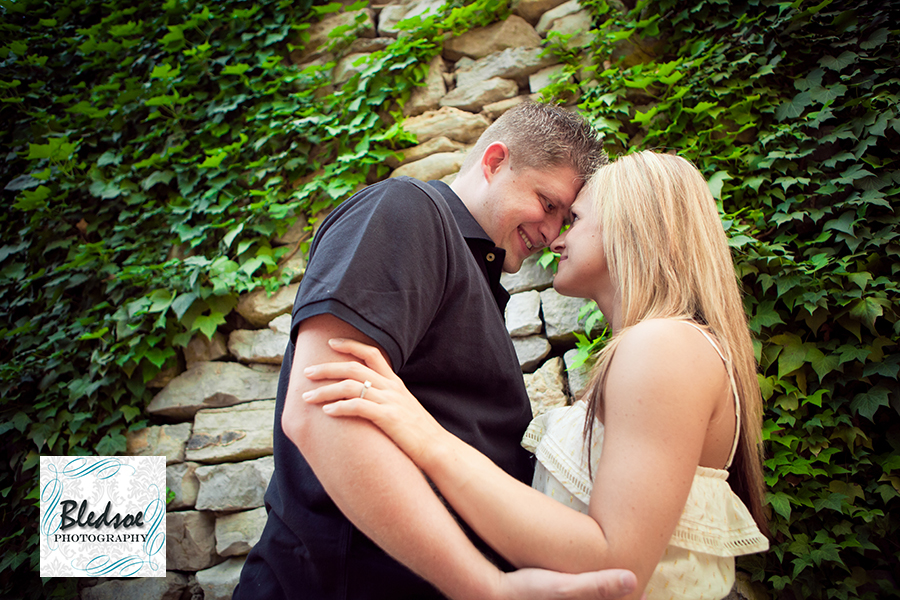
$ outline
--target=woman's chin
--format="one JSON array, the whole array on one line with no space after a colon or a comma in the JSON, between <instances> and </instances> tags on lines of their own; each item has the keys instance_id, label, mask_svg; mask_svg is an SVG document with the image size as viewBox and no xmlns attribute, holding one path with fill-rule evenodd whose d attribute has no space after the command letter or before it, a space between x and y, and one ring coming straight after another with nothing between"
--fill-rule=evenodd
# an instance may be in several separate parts
<instances>
[{"instance_id":1,"label":"woman's chin","mask_svg":"<svg viewBox=\"0 0 900 600\"><path fill-rule=\"evenodd\" d=\"M557 277L554 277L552 286L555 291L561 295L571 297L578 297L578 293L573 293L568 287L564 281L561 282Z\"/></svg>"}]
</instances>

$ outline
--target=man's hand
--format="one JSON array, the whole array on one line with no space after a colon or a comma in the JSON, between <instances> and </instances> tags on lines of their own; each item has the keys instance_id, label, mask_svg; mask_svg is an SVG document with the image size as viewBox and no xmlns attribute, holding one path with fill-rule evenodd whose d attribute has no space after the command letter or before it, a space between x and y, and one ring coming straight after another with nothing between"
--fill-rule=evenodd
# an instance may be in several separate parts
<instances>
[{"instance_id":1,"label":"man's hand","mask_svg":"<svg viewBox=\"0 0 900 600\"><path fill-rule=\"evenodd\" d=\"M623 597L634 591L637 583L635 575L627 570L615 569L577 574L568 574L545 570L529 568L502 574L500 586L500 597L518 600L612 600Z\"/></svg>"}]
</instances>

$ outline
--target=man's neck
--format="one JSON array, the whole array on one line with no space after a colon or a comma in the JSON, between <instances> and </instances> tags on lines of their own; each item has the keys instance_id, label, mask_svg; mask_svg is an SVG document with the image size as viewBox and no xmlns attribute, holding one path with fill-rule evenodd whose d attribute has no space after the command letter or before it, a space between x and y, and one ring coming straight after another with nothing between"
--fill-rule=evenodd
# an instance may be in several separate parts
<instances>
[{"instance_id":1,"label":"man's neck","mask_svg":"<svg viewBox=\"0 0 900 600\"><path fill-rule=\"evenodd\" d=\"M485 182L474 169L470 169L467 173L458 175L450 185L450 187L453 191L458 196L469 212L484 230L484 225L480 219L481 211L477 200L480 196L479 187Z\"/></svg>"}]
</instances>

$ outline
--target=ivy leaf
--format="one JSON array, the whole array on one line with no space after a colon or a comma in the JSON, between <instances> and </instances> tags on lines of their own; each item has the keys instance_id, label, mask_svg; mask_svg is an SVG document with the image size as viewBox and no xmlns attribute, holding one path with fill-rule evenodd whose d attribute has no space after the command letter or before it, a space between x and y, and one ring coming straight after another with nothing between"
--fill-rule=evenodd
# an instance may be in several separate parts
<instances>
[{"instance_id":1,"label":"ivy leaf","mask_svg":"<svg viewBox=\"0 0 900 600\"><path fill-rule=\"evenodd\" d=\"M878 408L882 406L889 406L889 390L882 386L876 386L867 392L858 394L854 398L851 404L851 410L874 422L873 417Z\"/></svg>"},{"instance_id":2,"label":"ivy leaf","mask_svg":"<svg viewBox=\"0 0 900 600\"><path fill-rule=\"evenodd\" d=\"M65 138L50 138L47 144L35 144L29 143L29 152L27 156L28 160L35 159L46 159L62 161L67 160L71 157L75 150L75 144L70 142Z\"/></svg>"},{"instance_id":3,"label":"ivy leaf","mask_svg":"<svg viewBox=\"0 0 900 600\"><path fill-rule=\"evenodd\" d=\"M828 87L820 87L810 90L810 96L812 100L818 103L825 104L832 102L836 99L844 95L848 90L847 86L840 84L836 84Z\"/></svg>"},{"instance_id":4,"label":"ivy leaf","mask_svg":"<svg viewBox=\"0 0 900 600\"><path fill-rule=\"evenodd\" d=\"M847 278L862 290L866 289L867 285L872 279L872 275L867 272L861 272L857 273L848 273Z\"/></svg>"},{"instance_id":5,"label":"ivy leaf","mask_svg":"<svg viewBox=\"0 0 900 600\"><path fill-rule=\"evenodd\" d=\"M778 358L778 378L782 379L790 373L800 368L806 361L808 349L797 339L793 340L784 347Z\"/></svg>"},{"instance_id":6,"label":"ivy leaf","mask_svg":"<svg viewBox=\"0 0 900 600\"><path fill-rule=\"evenodd\" d=\"M848 498L846 495L838 493L832 493L826 498L820 498L814 501L814 508L817 513L824 509L829 509L837 511L840 511L842 506L842 502Z\"/></svg>"},{"instance_id":7,"label":"ivy leaf","mask_svg":"<svg viewBox=\"0 0 900 600\"><path fill-rule=\"evenodd\" d=\"M173 298L170 290L160 289L152 292L149 297L151 303L147 311L151 313L163 312L166 311L173 302Z\"/></svg>"},{"instance_id":8,"label":"ivy leaf","mask_svg":"<svg viewBox=\"0 0 900 600\"><path fill-rule=\"evenodd\" d=\"M218 312L213 312L209 315L202 315L197 317L194 321L191 329L194 331L198 330L206 336L208 340L211 340L216 331L217 327L225 323L225 319L223 314Z\"/></svg>"},{"instance_id":9,"label":"ivy leaf","mask_svg":"<svg viewBox=\"0 0 900 600\"><path fill-rule=\"evenodd\" d=\"M166 106L174 106L177 96L175 95L168 95L162 94L150 98L145 101L144 104L149 107Z\"/></svg>"},{"instance_id":10,"label":"ivy leaf","mask_svg":"<svg viewBox=\"0 0 900 600\"><path fill-rule=\"evenodd\" d=\"M150 79L173 79L179 76L181 71L180 67L173 68L168 64L155 66L150 75Z\"/></svg>"},{"instance_id":11,"label":"ivy leaf","mask_svg":"<svg viewBox=\"0 0 900 600\"><path fill-rule=\"evenodd\" d=\"M162 368L168 357L174 355L174 351L170 348L149 348L144 354L144 358L145 358L158 368Z\"/></svg>"},{"instance_id":12,"label":"ivy leaf","mask_svg":"<svg viewBox=\"0 0 900 600\"><path fill-rule=\"evenodd\" d=\"M245 64L241 63L242 64L230 65L226 66L222 71L223 75L242 75L251 68L250 65Z\"/></svg>"},{"instance_id":13,"label":"ivy leaf","mask_svg":"<svg viewBox=\"0 0 900 600\"><path fill-rule=\"evenodd\" d=\"M807 353L807 358L818 377L819 381L823 381L826 375L840 367L841 361L839 356L830 353L826 354L817 348L812 348Z\"/></svg>"},{"instance_id":14,"label":"ivy leaf","mask_svg":"<svg viewBox=\"0 0 900 600\"><path fill-rule=\"evenodd\" d=\"M748 324L751 330L755 333L759 333L763 327L771 327L778 324L783 324L784 322L779 314L774 308L775 301L771 300L766 300L758 305L754 314Z\"/></svg>"},{"instance_id":15,"label":"ivy leaf","mask_svg":"<svg viewBox=\"0 0 900 600\"><path fill-rule=\"evenodd\" d=\"M637 110L635 116L632 120L632 122L641 124L642 125L647 125L651 120L659 111L659 106L653 106L645 113Z\"/></svg>"},{"instance_id":16,"label":"ivy leaf","mask_svg":"<svg viewBox=\"0 0 900 600\"><path fill-rule=\"evenodd\" d=\"M845 344L838 348L838 354L841 364L851 361L865 362L872 350L868 348L863 348L847 344Z\"/></svg>"},{"instance_id":17,"label":"ivy leaf","mask_svg":"<svg viewBox=\"0 0 900 600\"><path fill-rule=\"evenodd\" d=\"M803 113L804 109L810 105L812 101L811 94L807 90L799 93L790 100L783 103L776 110L776 118L780 121L798 117Z\"/></svg>"},{"instance_id":18,"label":"ivy leaf","mask_svg":"<svg viewBox=\"0 0 900 600\"><path fill-rule=\"evenodd\" d=\"M137 407L133 406L125 405L118 407L121 411L127 422L131 422L132 421L141 414L141 409Z\"/></svg>"},{"instance_id":19,"label":"ivy leaf","mask_svg":"<svg viewBox=\"0 0 900 600\"><path fill-rule=\"evenodd\" d=\"M140 185L143 190L148 190L158 183L168 184L174 176L174 172L167 170L162 171L156 171L142 181Z\"/></svg>"},{"instance_id":20,"label":"ivy leaf","mask_svg":"<svg viewBox=\"0 0 900 600\"><path fill-rule=\"evenodd\" d=\"M877 318L883 316L883 309L882 302L886 302L883 299L870 297L866 297L861 299L854 303L850 310L850 314L867 325L870 329L874 330L874 325Z\"/></svg>"},{"instance_id":21,"label":"ivy leaf","mask_svg":"<svg viewBox=\"0 0 900 600\"><path fill-rule=\"evenodd\" d=\"M171 308L178 320L181 320L185 313L199 296L193 292L187 292L179 295L171 304Z\"/></svg>"},{"instance_id":22,"label":"ivy leaf","mask_svg":"<svg viewBox=\"0 0 900 600\"><path fill-rule=\"evenodd\" d=\"M789 520L791 515L791 505L790 496L782 492L768 493L767 491L766 496L766 503L772 506L774 511L786 520Z\"/></svg>"},{"instance_id":23,"label":"ivy leaf","mask_svg":"<svg viewBox=\"0 0 900 600\"><path fill-rule=\"evenodd\" d=\"M236 237L242 232L244 227L244 223L242 222L235 227L234 227L225 235L223 239L223 243L226 249L230 247Z\"/></svg>"},{"instance_id":24,"label":"ivy leaf","mask_svg":"<svg viewBox=\"0 0 900 600\"><path fill-rule=\"evenodd\" d=\"M83 341L102 338L110 329L107 327L103 327L93 332L85 333L78 337L78 339Z\"/></svg>"},{"instance_id":25,"label":"ivy leaf","mask_svg":"<svg viewBox=\"0 0 900 600\"><path fill-rule=\"evenodd\" d=\"M686 106L682 109L686 112L693 114L705 113L714 108L718 106L718 104L714 102L705 102L700 102L693 106Z\"/></svg>"},{"instance_id":26,"label":"ivy leaf","mask_svg":"<svg viewBox=\"0 0 900 600\"><path fill-rule=\"evenodd\" d=\"M91 183L89 190L93 195L105 200L115 198L121 195L123 191L115 182L109 182L97 179Z\"/></svg>"},{"instance_id":27,"label":"ivy leaf","mask_svg":"<svg viewBox=\"0 0 900 600\"><path fill-rule=\"evenodd\" d=\"M207 157L199 166L202 168L215 168L219 167L222 162L229 154L222 152L218 152Z\"/></svg>"},{"instance_id":28,"label":"ivy leaf","mask_svg":"<svg viewBox=\"0 0 900 600\"><path fill-rule=\"evenodd\" d=\"M35 191L23 191L19 196L13 207L25 211L33 211L46 205L46 199L51 195L51 190L45 186L41 185Z\"/></svg>"},{"instance_id":29,"label":"ivy leaf","mask_svg":"<svg viewBox=\"0 0 900 600\"><path fill-rule=\"evenodd\" d=\"M854 62L855 62L858 57L856 53L849 51L844 51L838 58L828 55L819 60L819 64L820 66L839 72Z\"/></svg>"},{"instance_id":30,"label":"ivy leaf","mask_svg":"<svg viewBox=\"0 0 900 600\"><path fill-rule=\"evenodd\" d=\"M730 248L741 248L752 243L756 240L748 236L744 235L738 235L729 237L727 241Z\"/></svg>"},{"instance_id":31,"label":"ivy leaf","mask_svg":"<svg viewBox=\"0 0 900 600\"><path fill-rule=\"evenodd\" d=\"M106 165L113 164L117 165L121 163L122 156L111 150L108 150L101 155L97 161L97 165L101 167Z\"/></svg>"},{"instance_id":32,"label":"ivy leaf","mask_svg":"<svg viewBox=\"0 0 900 600\"><path fill-rule=\"evenodd\" d=\"M21 411L19 411L12 417L11 421L13 425L20 433L24 433L28 425L31 423L31 419L28 415Z\"/></svg>"},{"instance_id":33,"label":"ivy leaf","mask_svg":"<svg viewBox=\"0 0 900 600\"><path fill-rule=\"evenodd\" d=\"M707 183L710 191L714 199L721 200L721 193L724 182L733 178L727 171L718 171L709 178Z\"/></svg>"},{"instance_id":34,"label":"ivy leaf","mask_svg":"<svg viewBox=\"0 0 900 600\"><path fill-rule=\"evenodd\" d=\"M113 456L123 454L126 450L126 439L124 435L120 434L115 434L109 433L102 438L97 444L95 449L97 454L103 456Z\"/></svg>"},{"instance_id":35,"label":"ivy leaf","mask_svg":"<svg viewBox=\"0 0 900 600\"><path fill-rule=\"evenodd\" d=\"M39 186L41 180L36 178L31 175L21 175L9 182L4 189L11 191L18 191L28 189Z\"/></svg>"},{"instance_id":36,"label":"ivy leaf","mask_svg":"<svg viewBox=\"0 0 900 600\"><path fill-rule=\"evenodd\" d=\"M836 230L846 233L851 236L854 236L855 213L850 211L849 211L842 214L839 218L830 220L826 222L823 228L825 230Z\"/></svg>"},{"instance_id":37,"label":"ivy leaf","mask_svg":"<svg viewBox=\"0 0 900 600\"><path fill-rule=\"evenodd\" d=\"M880 28L871 34L865 42L860 43L860 48L868 50L878 48L884 46L888 40L889 29L885 28Z\"/></svg>"}]
</instances>

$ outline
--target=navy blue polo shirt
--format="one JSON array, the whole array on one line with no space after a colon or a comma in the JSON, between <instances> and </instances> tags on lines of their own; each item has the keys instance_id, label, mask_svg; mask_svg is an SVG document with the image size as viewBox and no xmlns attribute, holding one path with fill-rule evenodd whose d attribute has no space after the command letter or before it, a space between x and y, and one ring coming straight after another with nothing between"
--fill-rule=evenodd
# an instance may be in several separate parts
<instances>
[{"instance_id":1,"label":"navy blue polo shirt","mask_svg":"<svg viewBox=\"0 0 900 600\"><path fill-rule=\"evenodd\" d=\"M517 358L502 317L508 295L499 282L505 251L496 247L449 186L440 182L424 183L404 176L374 184L337 207L323 222L310 249L310 259L293 307L291 340L285 352L278 391L274 428L275 471L266 494L268 520L261 538L248 557L234 599L368 599L442 598L432 586L392 559L349 522L331 500L294 444L286 436L280 427L297 329L302 320L321 314L333 314L375 340L386 351L392 365L414 395L445 428L479 450L517 479L530 484L534 463L519 443L532 415ZM504 569L510 567L467 530L474 542Z\"/></svg>"}]
</instances>

